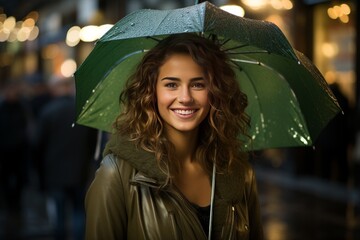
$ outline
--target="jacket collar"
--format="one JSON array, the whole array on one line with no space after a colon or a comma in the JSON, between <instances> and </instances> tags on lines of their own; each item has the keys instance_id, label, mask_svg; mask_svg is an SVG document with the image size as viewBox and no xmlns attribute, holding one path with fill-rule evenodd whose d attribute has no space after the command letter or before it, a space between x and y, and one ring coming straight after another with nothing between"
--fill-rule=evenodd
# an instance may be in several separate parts
<instances>
[{"instance_id":1,"label":"jacket collar","mask_svg":"<svg viewBox=\"0 0 360 240\"><path fill-rule=\"evenodd\" d=\"M126 161L147 178L153 179L159 186L164 184L167 177L165 173L161 171L157 164L154 153L148 152L142 149L137 148L132 142L121 136L113 135L108 142L104 151L104 155L113 154L121 159ZM215 193L217 199L225 202L228 204L233 204L242 200L243 194L244 178L246 169L242 163L234 164L234 166L229 173L225 174L220 173L216 174L216 188Z\"/></svg>"}]
</instances>

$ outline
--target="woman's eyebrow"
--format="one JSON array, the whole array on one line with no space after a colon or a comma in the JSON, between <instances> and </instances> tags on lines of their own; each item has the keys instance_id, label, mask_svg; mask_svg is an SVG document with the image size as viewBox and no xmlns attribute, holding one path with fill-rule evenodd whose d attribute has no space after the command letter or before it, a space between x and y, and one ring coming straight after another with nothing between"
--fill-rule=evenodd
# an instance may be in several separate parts
<instances>
[{"instance_id":1,"label":"woman's eyebrow","mask_svg":"<svg viewBox=\"0 0 360 240\"><path fill-rule=\"evenodd\" d=\"M177 81L181 81L181 79L176 77L165 77L160 80L161 81L166 80ZM193 81L200 81L205 79L202 77L195 77L190 79L191 83Z\"/></svg>"}]
</instances>

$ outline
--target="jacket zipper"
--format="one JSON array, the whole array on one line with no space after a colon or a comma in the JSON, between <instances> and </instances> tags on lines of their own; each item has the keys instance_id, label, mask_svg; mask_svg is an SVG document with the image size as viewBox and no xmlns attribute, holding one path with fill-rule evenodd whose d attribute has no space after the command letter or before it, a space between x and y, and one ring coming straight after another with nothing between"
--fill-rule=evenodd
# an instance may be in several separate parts
<instances>
[{"instance_id":1,"label":"jacket zipper","mask_svg":"<svg viewBox=\"0 0 360 240\"><path fill-rule=\"evenodd\" d=\"M204 236L204 239L206 239L206 235L204 231L201 226L201 224L198 218L194 212L194 211L181 194L175 190L168 190L166 191L173 195L177 198L182 202L184 202L184 204L186 211L190 213L197 222L198 226L200 226L200 229ZM139 184L150 187L157 188L160 186L157 182L156 180L143 176L140 176L133 178L133 180L130 180L130 183ZM176 229L175 218L174 213L170 212L169 213L172 223L174 230L175 236L178 236Z\"/></svg>"},{"instance_id":2,"label":"jacket zipper","mask_svg":"<svg viewBox=\"0 0 360 240\"><path fill-rule=\"evenodd\" d=\"M234 206L231 206L231 210L230 214L231 216L230 227L231 225L230 229L229 238L227 239L231 240L232 239L234 224L235 213L235 209Z\"/></svg>"},{"instance_id":3,"label":"jacket zipper","mask_svg":"<svg viewBox=\"0 0 360 240\"><path fill-rule=\"evenodd\" d=\"M228 218L227 224L223 227L221 239L227 239L231 240L233 236L234 226L235 213L235 209L234 206L230 206L228 209ZM230 224L230 227L225 227L228 226L229 226ZM227 231L228 229L228 233Z\"/></svg>"},{"instance_id":4,"label":"jacket zipper","mask_svg":"<svg viewBox=\"0 0 360 240\"><path fill-rule=\"evenodd\" d=\"M185 208L188 213L191 214L197 223L199 227L205 238L206 240L206 234L201 226L201 225L200 221L195 213L194 214L195 210L193 208L187 201L178 191L174 190L173 191L169 191L169 193L173 194L176 198L180 199L181 202L184 202Z\"/></svg>"}]
</instances>

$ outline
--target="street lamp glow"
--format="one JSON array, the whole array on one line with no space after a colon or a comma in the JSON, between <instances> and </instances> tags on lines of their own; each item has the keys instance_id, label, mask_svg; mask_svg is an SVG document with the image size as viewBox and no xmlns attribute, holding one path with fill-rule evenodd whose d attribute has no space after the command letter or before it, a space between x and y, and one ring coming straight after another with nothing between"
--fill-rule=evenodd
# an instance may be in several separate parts
<instances>
[{"instance_id":1,"label":"street lamp glow","mask_svg":"<svg viewBox=\"0 0 360 240\"><path fill-rule=\"evenodd\" d=\"M93 25L89 25L82 28L80 32L80 39L85 42L92 42L98 39L98 26Z\"/></svg>"},{"instance_id":2,"label":"street lamp glow","mask_svg":"<svg viewBox=\"0 0 360 240\"><path fill-rule=\"evenodd\" d=\"M242 0L243 3L249 7L256 10L259 9L264 8L267 3L267 1L265 0Z\"/></svg>"},{"instance_id":3,"label":"street lamp glow","mask_svg":"<svg viewBox=\"0 0 360 240\"><path fill-rule=\"evenodd\" d=\"M39 33L39 28L36 26L34 26L31 31L28 38L29 41L33 41L34 40L38 37Z\"/></svg>"},{"instance_id":4,"label":"street lamp glow","mask_svg":"<svg viewBox=\"0 0 360 240\"><path fill-rule=\"evenodd\" d=\"M74 73L76 70L77 66L76 62L72 59L66 59L61 65L61 74L65 77L71 77Z\"/></svg>"},{"instance_id":5,"label":"street lamp glow","mask_svg":"<svg viewBox=\"0 0 360 240\"><path fill-rule=\"evenodd\" d=\"M71 47L73 47L77 45L80 41L80 34L81 28L78 26L72 26L68 31L66 37L66 44Z\"/></svg>"},{"instance_id":6,"label":"street lamp glow","mask_svg":"<svg viewBox=\"0 0 360 240\"><path fill-rule=\"evenodd\" d=\"M16 20L15 18L11 16L12 17L9 17L5 20L3 24L3 28L8 30L11 31L15 28L16 24Z\"/></svg>"},{"instance_id":7,"label":"street lamp glow","mask_svg":"<svg viewBox=\"0 0 360 240\"><path fill-rule=\"evenodd\" d=\"M98 38L100 38L109 30L114 26L111 24L105 24L98 27Z\"/></svg>"},{"instance_id":8,"label":"street lamp glow","mask_svg":"<svg viewBox=\"0 0 360 240\"><path fill-rule=\"evenodd\" d=\"M241 6L235 5L223 5L225 6L221 6L220 8L225 11L237 16L243 17L245 15L245 11L244 10Z\"/></svg>"}]
</instances>

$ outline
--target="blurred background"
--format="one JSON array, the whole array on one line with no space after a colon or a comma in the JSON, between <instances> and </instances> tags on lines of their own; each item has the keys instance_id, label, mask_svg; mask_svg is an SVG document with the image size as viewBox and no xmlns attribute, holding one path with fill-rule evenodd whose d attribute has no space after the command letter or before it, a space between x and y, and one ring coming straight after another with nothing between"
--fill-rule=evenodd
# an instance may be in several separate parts
<instances>
[{"instance_id":1,"label":"blurred background","mask_svg":"<svg viewBox=\"0 0 360 240\"><path fill-rule=\"evenodd\" d=\"M95 42L116 22L130 12L143 8L170 9L193 5L195 1L183 0L0 0L0 239L81 239L84 225L83 196L100 162L99 157L107 138L107 134L91 129L74 125L74 84L72 75L93 48ZM332 0L215 0L210 2L239 16L270 21L279 26L294 47L307 55L321 71L342 106L344 114L333 119L321 135L313 148L270 149L255 153L252 162L256 170L266 239L270 240L321 239L360 239L360 157L359 106L360 60L359 47L360 22L358 1Z\"/></svg>"}]
</instances>

